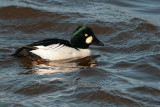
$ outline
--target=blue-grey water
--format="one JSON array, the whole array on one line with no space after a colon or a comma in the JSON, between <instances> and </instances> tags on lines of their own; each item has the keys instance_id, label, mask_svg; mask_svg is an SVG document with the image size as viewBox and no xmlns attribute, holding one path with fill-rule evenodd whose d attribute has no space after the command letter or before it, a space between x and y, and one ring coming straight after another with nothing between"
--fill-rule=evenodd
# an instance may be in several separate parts
<instances>
[{"instance_id":1,"label":"blue-grey water","mask_svg":"<svg viewBox=\"0 0 160 107\"><path fill-rule=\"evenodd\" d=\"M90 0L86 1L82 0L1 0L0 3L0 107L80 107L159 107L160 103L160 0L154 0ZM10 56L14 51L22 46L41 40L48 38L56 38L69 39L73 32L79 25L86 25L92 28L95 34L105 45L104 47L91 46L90 49L93 51L94 55L101 55L93 60L92 57L70 61L61 61L49 62L46 64L38 64L25 58L15 58Z\"/></svg>"}]
</instances>

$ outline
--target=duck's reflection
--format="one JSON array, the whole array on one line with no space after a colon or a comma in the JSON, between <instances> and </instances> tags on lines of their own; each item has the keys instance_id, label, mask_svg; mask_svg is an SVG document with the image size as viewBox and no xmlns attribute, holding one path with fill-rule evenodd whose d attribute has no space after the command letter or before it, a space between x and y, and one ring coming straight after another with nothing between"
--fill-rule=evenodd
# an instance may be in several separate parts
<instances>
[{"instance_id":1,"label":"duck's reflection","mask_svg":"<svg viewBox=\"0 0 160 107\"><path fill-rule=\"evenodd\" d=\"M48 74L52 73L56 73L60 72L58 73L68 72L76 70L80 68L91 67L97 65L97 63L95 59L96 58L100 56L98 55L94 55L96 56L89 56L82 58L67 59L65 60L49 61L45 61L43 64L39 63L38 62L34 60L30 61L25 61L28 59L20 59L21 62L23 67L30 70L28 72L22 73L20 74L32 74L34 73L40 75Z\"/></svg>"}]
</instances>

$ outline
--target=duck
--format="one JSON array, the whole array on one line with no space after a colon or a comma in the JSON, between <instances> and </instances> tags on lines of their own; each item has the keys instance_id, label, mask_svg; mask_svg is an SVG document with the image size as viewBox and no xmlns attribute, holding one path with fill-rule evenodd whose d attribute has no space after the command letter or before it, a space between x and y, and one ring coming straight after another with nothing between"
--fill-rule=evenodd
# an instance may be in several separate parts
<instances>
[{"instance_id":1,"label":"duck","mask_svg":"<svg viewBox=\"0 0 160 107\"><path fill-rule=\"evenodd\" d=\"M37 42L35 42L31 44L23 46L15 51L12 55L16 57L20 57L37 58L44 59L49 61L56 60L60 60L74 58L81 58L86 57L91 55L91 51L92 50L88 49L90 45L104 46L104 44L99 40L98 40L93 31L90 27L86 26L79 26L73 33L69 42L68 40L54 38L50 39L41 40Z\"/></svg>"}]
</instances>

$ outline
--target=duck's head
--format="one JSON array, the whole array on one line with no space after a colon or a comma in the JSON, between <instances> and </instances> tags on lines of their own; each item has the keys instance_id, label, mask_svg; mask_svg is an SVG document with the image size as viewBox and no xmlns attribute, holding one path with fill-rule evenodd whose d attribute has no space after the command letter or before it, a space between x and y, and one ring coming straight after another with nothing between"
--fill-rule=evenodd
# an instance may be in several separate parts
<instances>
[{"instance_id":1,"label":"duck's head","mask_svg":"<svg viewBox=\"0 0 160 107\"><path fill-rule=\"evenodd\" d=\"M104 46L104 44L98 40L96 36L94 34L91 28L90 28L86 26L79 26L75 31L72 36L70 42L74 47L78 48L82 48L83 49L88 48L91 44L100 46Z\"/></svg>"}]
</instances>

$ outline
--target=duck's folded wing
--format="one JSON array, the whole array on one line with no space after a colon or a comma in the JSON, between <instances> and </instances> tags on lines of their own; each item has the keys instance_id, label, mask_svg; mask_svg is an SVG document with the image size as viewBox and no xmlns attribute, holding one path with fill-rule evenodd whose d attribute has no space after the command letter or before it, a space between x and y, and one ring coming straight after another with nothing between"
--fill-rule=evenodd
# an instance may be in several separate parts
<instances>
[{"instance_id":1,"label":"duck's folded wing","mask_svg":"<svg viewBox=\"0 0 160 107\"><path fill-rule=\"evenodd\" d=\"M79 53L80 51L77 49L61 44L51 44L53 45L44 46L40 45L42 46L35 46L37 49L31 51L31 53L35 54L36 55L41 57L42 59L55 60L67 59L69 58L76 57Z\"/></svg>"},{"instance_id":2,"label":"duck's folded wing","mask_svg":"<svg viewBox=\"0 0 160 107\"><path fill-rule=\"evenodd\" d=\"M39 46L47 47L55 45L56 46L57 45L61 45L69 47L73 47L72 46L69 41L60 39L45 39L47 40L43 40L36 42L35 42L26 46L24 46L16 50L14 54L12 54L13 56L22 57L35 57L36 56L37 58L37 55L36 55L32 52L31 51L38 49Z\"/></svg>"}]
</instances>

